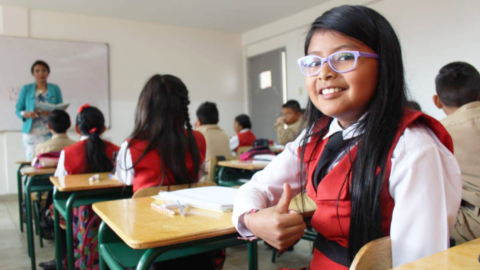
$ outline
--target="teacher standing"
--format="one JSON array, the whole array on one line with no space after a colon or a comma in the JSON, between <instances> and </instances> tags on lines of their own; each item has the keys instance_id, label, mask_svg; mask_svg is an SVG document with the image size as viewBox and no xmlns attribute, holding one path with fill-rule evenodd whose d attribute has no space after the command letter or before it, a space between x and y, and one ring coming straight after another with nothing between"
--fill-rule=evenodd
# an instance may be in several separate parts
<instances>
[{"instance_id":1,"label":"teacher standing","mask_svg":"<svg viewBox=\"0 0 480 270\"><path fill-rule=\"evenodd\" d=\"M42 111L37 104L42 103L61 104L63 101L61 91L58 85L47 83L47 79L50 73L50 68L46 62L39 60L31 66L31 72L35 79L35 83L27 84L22 87L16 107L16 115L23 121L22 134L23 144L26 154L26 159L30 161L33 157L36 145L49 140L52 136L48 128L48 117L50 113L49 111Z\"/></svg>"}]
</instances>

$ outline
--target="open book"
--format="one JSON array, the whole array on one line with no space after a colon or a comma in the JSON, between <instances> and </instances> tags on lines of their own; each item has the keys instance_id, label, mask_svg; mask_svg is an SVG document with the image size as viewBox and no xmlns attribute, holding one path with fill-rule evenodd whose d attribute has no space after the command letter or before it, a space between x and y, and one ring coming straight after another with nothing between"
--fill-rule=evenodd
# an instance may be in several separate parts
<instances>
[{"instance_id":1,"label":"open book","mask_svg":"<svg viewBox=\"0 0 480 270\"><path fill-rule=\"evenodd\" d=\"M54 104L43 102L39 102L37 107L42 110L45 111L52 111L57 109L60 110L66 110L69 105L68 103L66 104Z\"/></svg>"},{"instance_id":2,"label":"open book","mask_svg":"<svg viewBox=\"0 0 480 270\"><path fill-rule=\"evenodd\" d=\"M234 200L237 192L236 188L213 186L204 187L185 189L169 192L161 191L157 196L153 196L154 199L166 201L178 201L193 207L214 211L224 212L233 210Z\"/></svg>"}]
</instances>

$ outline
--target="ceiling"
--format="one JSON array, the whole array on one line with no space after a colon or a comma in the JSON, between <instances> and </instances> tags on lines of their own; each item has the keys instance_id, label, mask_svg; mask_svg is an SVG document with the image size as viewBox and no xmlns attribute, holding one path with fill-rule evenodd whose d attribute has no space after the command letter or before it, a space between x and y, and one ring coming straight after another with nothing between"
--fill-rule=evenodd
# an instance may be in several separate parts
<instances>
[{"instance_id":1,"label":"ceiling","mask_svg":"<svg viewBox=\"0 0 480 270\"><path fill-rule=\"evenodd\" d=\"M0 0L0 5L52 11L85 15L107 17L189 27L236 33L243 33L269 23L323 3L330 0Z\"/></svg>"}]
</instances>

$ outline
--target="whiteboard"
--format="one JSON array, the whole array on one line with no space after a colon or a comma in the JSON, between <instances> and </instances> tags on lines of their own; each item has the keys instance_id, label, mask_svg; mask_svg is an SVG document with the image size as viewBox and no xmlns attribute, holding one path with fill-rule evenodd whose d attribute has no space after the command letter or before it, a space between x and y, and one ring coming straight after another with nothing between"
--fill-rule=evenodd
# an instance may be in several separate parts
<instances>
[{"instance_id":1,"label":"whiteboard","mask_svg":"<svg viewBox=\"0 0 480 270\"><path fill-rule=\"evenodd\" d=\"M99 108L105 116L106 126L110 126L109 72L109 51L108 44L48 40L38 39L7 37L3 36L0 39L0 131L19 131L22 127L22 122L15 114L15 108L22 85L34 83L35 79L31 73L31 65L37 60L46 61L50 68L50 72L47 82L58 85L62 91L63 102L71 104L67 109L74 127L78 107L86 103Z\"/></svg>"}]
</instances>

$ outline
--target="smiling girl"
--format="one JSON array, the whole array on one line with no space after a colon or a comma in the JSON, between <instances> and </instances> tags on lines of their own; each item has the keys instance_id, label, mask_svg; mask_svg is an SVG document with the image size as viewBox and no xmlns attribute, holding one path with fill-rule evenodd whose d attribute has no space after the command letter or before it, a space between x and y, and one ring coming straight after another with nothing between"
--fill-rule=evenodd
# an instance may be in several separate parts
<instances>
[{"instance_id":1,"label":"smiling girl","mask_svg":"<svg viewBox=\"0 0 480 270\"><path fill-rule=\"evenodd\" d=\"M259 237L280 250L289 247L302 236L306 227L302 215L288 208L292 197L304 191L318 205L311 221L312 226L318 233L309 269L347 269L359 249L368 242L384 236L391 236L393 267L449 248L449 230L453 225L461 201L461 180L459 167L453 155L452 140L441 124L429 116L406 108L406 93L400 44L394 31L386 19L374 10L361 6L341 6L328 11L314 21L305 41L305 56L298 60L301 72L305 75L309 98L306 115L308 123L307 129L263 170L254 175L251 181L241 187L236 197L233 220L239 233L245 237Z\"/></svg>"}]
</instances>

